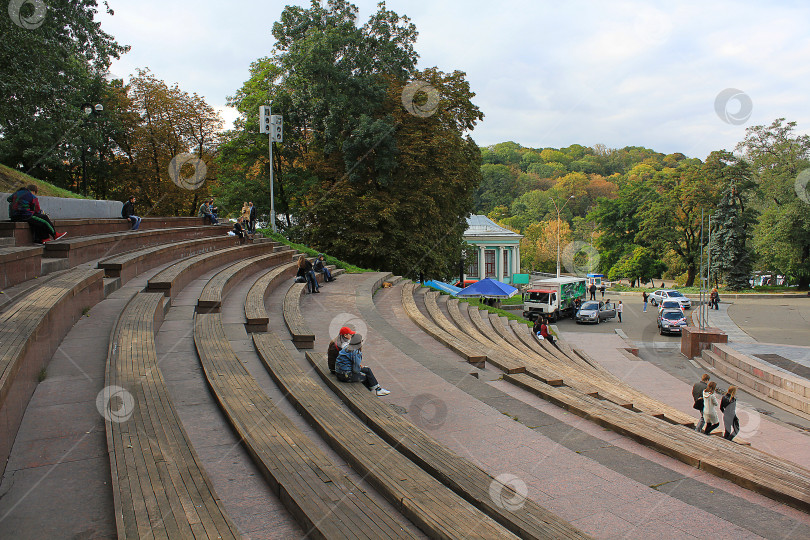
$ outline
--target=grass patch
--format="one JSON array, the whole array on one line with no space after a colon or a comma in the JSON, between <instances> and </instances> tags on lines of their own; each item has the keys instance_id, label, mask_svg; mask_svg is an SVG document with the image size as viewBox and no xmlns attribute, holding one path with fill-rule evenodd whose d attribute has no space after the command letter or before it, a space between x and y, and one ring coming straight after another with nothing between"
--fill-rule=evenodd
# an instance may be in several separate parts
<instances>
[{"instance_id":1,"label":"grass patch","mask_svg":"<svg viewBox=\"0 0 810 540\"><path fill-rule=\"evenodd\" d=\"M479 298L459 298L460 301L466 302L483 310L503 316L510 320L514 320L522 324L525 324L530 327L534 324L523 317L502 309L489 306L483 304Z\"/></svg>"},{"instance_id":2,"label":"grass patch","mask_svg":"<svg viewBox=\"0 0 810 540\"><path fill-rule=\"evenodd\" d=\"M257 232L266 237L282 243L300 252L312 257L316 256L321 252L300 244L294 243L279 233L273 233L271 229L257 229ZM354 273L375 272L375 270L361 268L324 253L326 263L343 269L348 273Z\"/></svg>"},{"instance_id":3,"label":"grass patch","mask_svg":"<svg viewBox=\"0 0 810 540\"><path fill-rule=\"evenodd\" d=\"M21 185L34 184L38 186L38 196L47 196L67 198L86 199L87 197L77 194L44 181L37 179L4 165L0 165L0 190L8 192L13 192Z\"/></svg>"},{"instance_id":4,"label":"grass patch","mask_svg":"<svg viewBox=\"0 0 810 540\"><path fill-rule=\"evenodd\" d=\"M39 383L43 382L47 377L47 373L46 368L43 367L39 372L37 376L37 379Z\"/></svg>"}]
</instances>

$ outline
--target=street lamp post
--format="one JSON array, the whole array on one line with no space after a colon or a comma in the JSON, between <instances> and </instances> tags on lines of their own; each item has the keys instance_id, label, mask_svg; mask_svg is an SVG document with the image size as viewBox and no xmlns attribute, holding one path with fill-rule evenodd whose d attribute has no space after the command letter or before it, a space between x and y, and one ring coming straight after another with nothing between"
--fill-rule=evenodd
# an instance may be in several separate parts
<instances>
[{"instance_id":1,"label":"street lamp post","mask_svg":"<svg viewBox=\"0 0 810 540\"><path fill-rule=\"evenodd\" d=\"M88 191L87 178L87 156L86 152L87 148L86 142L83 135L82 138L82 190L84 195L87 195ZM81 108L89 120L90 114L100 114L104 109L103 104L97 104L94 106L89 104L85 104Z\"/></svg>"},{"instance_id":2,"label":"street lamp post","mask_svg":"<svg viewBox=\"0 0 810 540\"><path fill-rule=\"evenodd\" d=\"M560 238L561 216L561 212L570 201L574 199L574 195L570 195L561 208L559 208L553 198L551 200L557 212L558 221L557 236L557 263L556 268L557 270L556 275L558 279L561 273L560 264Z\"/></svg>"}]
</instances>

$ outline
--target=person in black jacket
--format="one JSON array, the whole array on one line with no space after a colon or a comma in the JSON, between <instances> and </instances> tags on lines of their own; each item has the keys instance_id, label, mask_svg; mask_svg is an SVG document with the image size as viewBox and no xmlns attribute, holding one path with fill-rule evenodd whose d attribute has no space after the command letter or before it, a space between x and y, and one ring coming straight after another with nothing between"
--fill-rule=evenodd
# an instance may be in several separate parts
<instances>
[{"instance_id":1,"label":"person in black jacket","mask_svg":"<svg viewBox=\"0 0 810 540\"><path fill-rule=\"evenodd\" d=\"M247 229L250 234L254 234L256 225L257 217L257 211L255 206L253 202L249 202L249 221L247 225Z\"/></svg>"},{"instance_id":2,"label":"person in black jacket","mask_svg":"<svg viewBox=\"0 0 810 540\"><path fill-rule=\"evenodd\" d=\"M312 263L304 257L299 257L298 264L297 277L302 277L306 280L308 292L315 293L320 293L316 277L314 272Z\"/></svg>"},{"instance_id":3,"label":"person in black jacket","mask_svg":"<svg viewBox=\"0 0 810 540\"><path fill-rule=\"evenodd\" d=\"M240 244L243 244L245 240L245 232L244 228L242 224L243 219L240 215L234 224L233 231L236 236L240 238Z\"/></svg>"},{"instance_id":4,"label":"person in black jacket","mask_svg":"<svg viewBox=\"0 0 810 540\"><path fill-rule=\"evenodd\" d=\"M136 200L136 196L131 196L126 203L124 203L121 214L123 218L129 220L132 224L131 230L136 230L139 228L142 218L135 215L135 207L134 207Z\"/></svg>"},{"instance_id":5,"label":"person in black jacket","mask_svg":"<svg viewBox=\"0 0 810 540\"><path fill-rule=\"evenodd\" d=\"M324 282L330 282L335 279L331 276L331 273L325 263L325 257L323 254L319 254L315 261L314 267L314 271L324 274Z\"/></svg>"}]
</instances>

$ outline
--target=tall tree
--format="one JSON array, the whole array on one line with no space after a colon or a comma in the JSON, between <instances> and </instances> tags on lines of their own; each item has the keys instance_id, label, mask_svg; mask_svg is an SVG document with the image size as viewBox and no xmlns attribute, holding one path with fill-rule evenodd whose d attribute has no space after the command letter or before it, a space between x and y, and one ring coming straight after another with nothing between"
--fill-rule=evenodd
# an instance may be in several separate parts
<instances>
[{"instance_id":1,"label":"tall tree","mask_svg":"<svg viewBox=\"0 0 810 540\"><path fill-rule=\"evenodd\" d=\"M784 118L778 118L769 126L758 125L747 129L745 138L736 148L743 152L745 160L749 163L760 192L758 209L761 215L755 234L754 243L762 264L768 268L796 279L801 290L810 289L810 208L805 197L801 197L797 187L797 179L800 173L810 167L810 136L794 134L796 122L786 122Z\"/></svg>"},{"instance_id":2,"label":"tall tree","mask_svg":"<svg viewBox=\"0 0 810 540\"><path fill-rule=\"evenodd\" d=\"M86 127L82 104L95 103L104 96L99 82L113 58L117 58L129 48L118 44L94 19L98 9L97 0L49 0L46 10L38 11L34 2L20 3L18 13L11 9L18 4L6 2L0 21L0 90L4 98L0 102L0 161L15 168L19 166L37 176L61 183L66 179L65 164L76 163L70 148L77 148L79 138L87 144L88 134L78 132ZM104 5L108 13L113 13L105 0Z\"/></svg>"},{"instance_id":3,"label":"tall tree","mask_svg":"<svg viewBox=\"0 0 810 540\"><path fill-rule=\"evenodd\" d=\"M712 152L706 163L716 162L720 167L718 171L725 187L712 218L710 246L712 277L723 277L730 289L737 290L749 287L754 255L752 251L751 240L756 219L756 212L750 203L756 187L752 181L747 163L740 160L728 152Z\"/></svg>"}]
</instances>

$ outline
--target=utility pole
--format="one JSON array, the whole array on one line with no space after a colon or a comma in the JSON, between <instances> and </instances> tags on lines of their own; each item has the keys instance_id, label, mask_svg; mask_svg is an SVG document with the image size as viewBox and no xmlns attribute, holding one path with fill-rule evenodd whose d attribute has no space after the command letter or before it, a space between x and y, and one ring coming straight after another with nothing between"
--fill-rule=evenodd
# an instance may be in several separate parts
<instances>
[{"instance_id":1,"label":"utility pole","mask_svg":"<svg viewBox=\"0 0 810 540\"><path fill-rule=\"evenodd\" d=\"M283 115L272 115L271 109L272 99L269 106L260 106L259 114L260 126L260 133L265 133L269 135L270 184L270 190L271 206L270 213L273 233L277 232L275 207L274 200L274 177L273 154L273 142L283 142Z\"/></svg>"}]
</instances>

